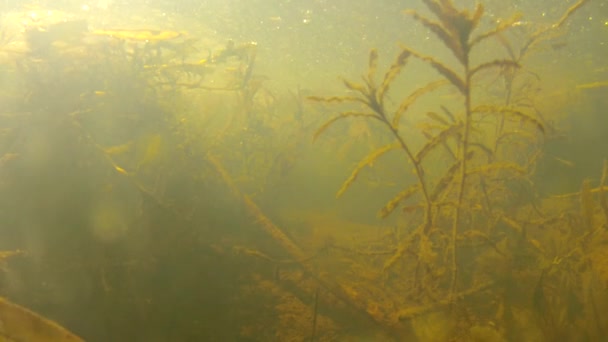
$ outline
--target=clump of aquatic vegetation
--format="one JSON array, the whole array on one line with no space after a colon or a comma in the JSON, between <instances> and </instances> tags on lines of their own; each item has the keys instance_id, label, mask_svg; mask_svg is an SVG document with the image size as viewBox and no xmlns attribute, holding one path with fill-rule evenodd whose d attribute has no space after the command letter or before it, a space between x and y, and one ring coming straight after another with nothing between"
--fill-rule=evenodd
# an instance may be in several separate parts
<instances>
[{"instance_id":1,"label":"clump of aquatic vegetation","mask_svg":"<svg viewBox=\"0 0 608 342\"><path fill-rule=\"evenodd\" d=\"M608 241L608 163L598 173L597 181L584 181L579 191L541 199L533 181L537 165L542 162L544 144L554 136L551 115L536 108L538 75L525 64L587 1L578 1L550 26L535 28L514 40L509 32L521 26L522 14L499 21L490 20L482 4L463 10L449 0L421 0L430 14L405 9L404 14L432 33L444 52L427 54L405 43L385 70L381 50L370 51L362 81L341 80L347 95L310 95L300 88L286 96L274 93L257 72L257 43L227 40L208 47L193 35L177 30L90 28L81 20L67 20L27 30L24 49L19 49L11 32L3 31L1 38L2 75L14 81L14 86L0 95L0 167L1 232L14 238L15 251L0 256L23 261L24 286L1 286L2 293L31 308L49 311L52 289L67 288L79 309L94 313L105 323L92 326L74 323L73 329L84 337L99 336L103 339L200 340L232 340L236 339L332 341L363 334L374 340L418 340L422 341L599 340L608 333L606 322L608 265L602 246ZM361 158L337 191L337 197L348 197L367 171L392 159L404 168L390 173L399 177L382 206L370 209L392 227L372 227L324 217L324 207L295 220L273 208L272 187L279 187L297 163L314 163L321 150L307 145L312 137L317 144L347 121L363 122L358 132L383 142ZM428 81L405 93L412 71L429 75ZM217 313L226 329L205 321L208 307L227 309ZM313 222L308 236L292 226ZM486 48L499 52L484 61ZM68 324L71 317L58 315L57 319ZM40 239L24 245L32 235ZM328 149L339 149L334 139ZM382 181L390 175L375 173Z\"/></svg>"},{"instance_id":2,"label":"clump of aquatic vegetation","mask_svg":"<svg viewBox=\"0 0 608 342\"><path fill-rule=\"evenodd\" d=\"M598 314L598 306L606 308L606 295L598 282L598 271L603 267L602 260L587 252L590 246L600 244L606 239L605 229L608 210L604 193L605 171L600 183L594 189L587 181L579 193L570 197L581 197L581 213L563 211L556 203L540 205L532 192L522 197L514 183L533 187L531 177L540 156L548 128L543 117L530 103L526 90L526 70L523 60L532 47L546 39L548 33L559 28L585 1L576 2L553 26L532 33L522 45L514 46L508 41L506 33L521 19L516 15L484 31L479 27L484 15L484 6L478 3L472 11L459 9L449 0L423 0L435 19L409 9L405 12L432 32L451 53L458 64L450 65L431 55L427 55L405 45L386 72L379 74L377 49L370 52L367 71L361 83L344 79L343 84L350 92L348 96L308 97L312 101L348 108L322 125L316 133L315 138L343 120L377 120L393 140L362 158L336 195L342 196L366 167L382 162L380 158L390 153L401 153L413 170L415 181L396 193L378 213L383 218L398 212L408 218L407 225L397 228L392 240L383 250L360 252L377 254L365 265L383 281L382 295L369 289L374 284L358 281L358 292L371 294L362 301L376 309L367 312L376 321L388 326L410 320L414 324L437 324L434 330L444 337L420 336L423 340L445 340L449 337L474 338L478 334L488 334L492 340L530 339L530 333L545 340L583 335L593 339L603 336L607 328ZM418 126L426 140L420 147L405 132L403 117L412 117L411 109L420 98L431 96L441 87L453 87L462 100L438 105L435 110L428 110ZM407 71L407 66L413 58L422 61L442 77L416 89L395 105L389 105L388 96L396 80ZM477 48L489 40L494 40L505 49L505 57L472 63ZM487 86L482 75L492 72L504 79L503 97L481 97L479 89Z\"/></svg>"}]
</instances>

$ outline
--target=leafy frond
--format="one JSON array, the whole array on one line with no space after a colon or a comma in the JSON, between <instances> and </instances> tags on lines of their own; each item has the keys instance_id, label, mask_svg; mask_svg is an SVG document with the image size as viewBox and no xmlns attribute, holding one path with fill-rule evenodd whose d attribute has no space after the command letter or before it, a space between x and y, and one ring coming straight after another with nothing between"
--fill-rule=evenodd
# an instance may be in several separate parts
<instances>
[{"instance_id":1,"label":"leafy frond","mask_svg":"<svg viewBox=\"0 0 608 342\"><path fill-rule=\"evenodd\" d=\"M462 47L457 40L453 39L452 35L438 22L433 21L423 16L419 15L416 11L412 10L405 10L404 13L411 16L437 35L452 52L457 59L462 63L465 63L466 59Z\"/></svg>"},{"instance_id":2,"label":"leafy frond","mask_svg":"<svg viewBox=\"0 0 608 342\"><path fill-rule=\"evenodd\" d=\"M558 28L562 26L571 15L579 9L586 3L590 0L579 0L574 4L566 10L566 11L562 16L556 23L552 25L552 28Z\"/></svg>"},{"instance_id":3,"label":"leafy frond","mask_svg":"<svg viewBox=\"0 0 608 342\"><path fill-rule=\"evenodd\" d=\"M394 254L387 260L385 262L382 269L386 272L402 257L409 248L415 237L421 232L425 225L419 225L416 229L400 242Z\"/></svg>"},{"instance_id":4,"label":"leafy frond","mask_svg":"<svg viewBox=\"0 0 608 342\"><path fill-rule=\"evenodd\" d=\"M413 55L418 58L428 63L457 88L462 94L466 94L466 89L465 82L458 74L458 73L434 58L430 56L427 56L412 50L408 48L403 48L409 51Z\"/></svg>"},{"instance_id":5,"label":"leafy frond","mask_svg":"<svg viewBox=\"0 0 608 342\"><path fill-rule=\"evenodd\" d=\"M490 173L503 170L507 170L515 172L521 175L526 175L526 170L516 163L503 161L504 162L498 162L486 164L470 169L466 174L483 174Z\"/></svg>"},{"instance_id":6,"label":"leafy frond","mask_svg":"<svg viewBox=\"0 0 608 342\"><path fill-rule=\"evenodd\" d=\"M398 205L412 196L417 193L420 189L420 185L416 184L409 187L405 189L398 194L392 199L380 210L379 215L380 218L384 218L391 214Z\"/></svg>"},{"instance_id":7,"label":"leafy frond","mask_svg":"<svg viewBox=\"0 0 608 342\"><path fill-rule=\"evenodd\" d=\"M471 112L478 113L501 114L509 115L516 118L533 125L540 131L544 134L545 130L544 124L539 120L535 118L528 114L516 109L508 107L503 107L487 105L480 105L480 106L473 108Z\"/></svg>"},{"instance_id":8,"label":"leafy frond","mask_svg":"<svg viewBox=\"0 0 608 342\"><path fill-rule=\"evenodd\" d=\"M375 88L374 80L376 76L377 71L378 59L378 53L377 49L372 49L370 52L368 64L368 71L367 80L370 87L371 88Z\"/></svg>"},{"instance_id":9,"label":"leafy frond","mask_svg":"<svg viewBox=\"0 0 608 342\"><path fill-rule=\"evenodd\" d=\"M471 76L475 75L477 73L482 70L492 68L504 68L502 69L511 68L519 68L520 66L518 63L512 60L506 59L497 59L499 60L495 60L488 62L483 63L473 68L470 72Z\"/></svg>"},{"instance_id":10,"label":"leafy frond","mask_svg":"<svg viewBox=\"0 0 608 342\"><path fill-rule=\"evenodd\" d=\"M445 115L449 117L451 122L453 123L457 122L456 121L454 114L446 107L442 105L440 107L444 113Z\"/></svg>"},{"instance_id":11,"label":"leafy frond","mask_svg":"<svg viewBox=\"0 0 608 342\"><path fill-rule=\"evenodd\" d=\"M343 184L339 191L337 192L336 197L337 198L343 195L343 194L350 186L356 179L361 170L365 167L374 163L379 157L392 150L399 148L401 146L395 143L393 143L381 147L373 151L362 160L358 164L349 177Z\"/></svg>"},{"instance_id":12,"label":"leafy frond","mask_svg":"<svg viewBox=\"0 0 608 342\"><path fill-rule=\"evenodd\" d=\"M448 127L442 131L437 135L427 142L419 151L416 155L416 160L420 161L432 150L441 143L445 142L449 137L453 136L458 135L462 128L463 124L461 123L454 124Z\"/></svg>"},{"instance_id":13,"label":"leafy frond","mask_svg":"<svg viewBox=\"0 0 608 342\"><path fill-rule=\"evenodd\" d=\"M513 137L513 139L517 139L517 141L524 141L525 138L529 141L535 141L538 137L538 136L526 131L522 130L510 130L502 133L497 137L496 142L499 143L506 139L510 137Z\"/></svg>"},{"instance_id":14,"label":"leafy frond","mask_svg":"<svg viewBox=\"0 0 608 342\"><path fill-rule=\"evenodd\" d=\"M569 7L559 20L554 24L548 27L539 30L533 34L531 36L521 49L520 56L524 56L532 46L548 38L545 35L549 32L560 28L572 14L582 7L589 0L579 0L570 7Z\"/></svg>"},{"instance_id":15,"label":"leafy frond","mask_svg":"<svg viewBox=\"0 0 608 342\"><path fill-rule=\"evenodd\" d=\"M501 215L500 218L500 220L517 233L522 234L524 231L524 229L522 225L516 221L512 219L505 216L506 215Z\"/></svg>"},{"instance_id":16,"label":"leafy frond","mask_svg":"<svg viewBox=\"0 0 608 342\"><path fill-rule=\"evenodd\" d=\"M494 155L493 151L487 146L481 143L474 142L469 144L470 147L474 147L479 149L487 156L488 160L492 160L492 159Z\"/></svg>"},{"instance_id":17,"label":"leafy frond","mask_svg":"<svg viewBox=\"0 0 608 342\"><path fill-rule=\"evenodd\" d=\"M447 171L444 175L437 183L431 195L431 200L436 201L443 192L447 189L449 184L451 184L457 172L460 168L463 160L457 160L449 167ZM467 155L465 159L470 160L474 156L474 152L470 151Z\"/></svg>"},{"instance_id":18,"label":"leafy frond","mask_svg":"<svg viewBox=\"0 0 608 342\"><path fill-rule=\"evenodd\" d=\"M471 40L470 45L474 46L486 39L494 36L499 34L512 27L521 19L522 15L521 13L516 13L510 18L506 20L501 21L495 28L480 34Z\"/></svg>"},{"instance_id":19,"label":"leafy frond","mask_svg":"<svg viewBox=\"0 0 608 342\"><path fill-rule=\"evenodd\" d=\"M444 118L439 114L435 112L427 112L426 115L428 117L432 120L433 120L443 125L448 126L450 125L450 122Z\"/></svg>"},{"instance_id":20,"label":"leafy frond","mask_svg":"<svg viewBox=\"0 0 608 342\"><path fill-rule=\"evenodd\" d=\"M363 104L367 104L367 102L363 99L359 97L349 96L334 96L328 97L312 96L308 96L306 99L310 101L318 102L331 103L339 103L354 102L358 102Z\"/></svg>"},{"instance_id":21,"label":"leafy frond","mask_svg":"<svg viewBox=\"0 0 608 342\"><path fill-rule=\"evenodd\" d=\"M379 119L377 115L372 113L352 112L342 112L337 116L332 118L319 127L313 136L313 142L325 131L333 124L339 120L346 118L353 117L370 117L375 119Z\"/></svg>"},{"instance_id":22,"label":"leafy frond","mask_svg":"<svg viewBox=\"0 0 608 342\"><path fill-rule=\"evenodd\" d=\"M351 90L359 93L367 97L370 93L369 89L365 86L361 84L357 83L345 79L341 79L346 87Z\"/></svg>"},{"instance_id":23,"label":"leafy frond","mask_svg":"<svg viewBox=\"0 0 608 342\"><path fill-rule=\"evenodd\" d=\"M403 50L398 56L396 60L385 74L384 79L377 92L377 98L382 102L384 98L389 89L390 86L394 80L399 74L404 66L406 65L407 61L411 54L408 50Z\"/></svg>"},{"instance_id":24,"label":"leafy frond","mask_svg":"<svg viewBox=\"0 0 608 342\"><path fill-rule=\"evenodd\" d=\"M469 40L472 32L478 25L484 11L483 5L478 4L472 14L467 10L458 10L450 0L422 0L425 4L435 15L439 19L439 23L420 15L414 11L406 11L406 14L412 15L413 17L436 34L439 38L453 53L463 65L467 63L470 46Z\"/></svg>"},{"instance_id":25,"label":"leafy frond","mask_svg":"<svg viewBox=\"0 0 608 342\"><path fill-rule=\"evenodd\" d=\"M520 59L518 55L516 55L515 50L512 45L509 41L503 34L497 32L496 36L498 43L503 46L506 50L509 57L513 60L518 60Z\"/></svg>"},{"instance_id":26,"label":"leafy frond","mask_svg":"<svg viewBox=\"0 0 608 342\"><path fill-rule=\"evenodd\" d=\"M402 116L408 109L417 99L423 95L433 91L438 88L448 83L444 80L439 80L437 81L431 82L422 87L418 88L412 93L403 101L395 112L392 121L392 126L397 129Z\"/></svg>"}]
</instances>

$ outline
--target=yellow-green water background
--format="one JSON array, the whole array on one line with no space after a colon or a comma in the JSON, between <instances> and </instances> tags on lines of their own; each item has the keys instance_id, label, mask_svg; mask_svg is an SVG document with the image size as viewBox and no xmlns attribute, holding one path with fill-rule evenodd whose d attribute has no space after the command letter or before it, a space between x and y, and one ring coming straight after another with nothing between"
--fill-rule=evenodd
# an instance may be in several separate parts
<instances>
[{"instance_id":1,"label":"yellow-green water background","mask_svg":"<svg viewBox=\"0 0 608 342\"><path fill-rule=\"evenodd\" d=\"M380 241L395 230L408 229L407 213L379 219L376 212L415 178L403 156L389 155L361 172L356 182L337 200L335 194L361 159L391 139L378 125L354 119L338 122L312 144L313 133L337 111L307 100L307 96L348 96L339 77L357 80L366 72L369 50L378 49L381 71L391 65L402 43L452 64L456 60L432 33L401 11L410 8L428 14L421 1L343 1L215 0L211 1L40 1L36 3L0 2L0 250L21 250L23 254L4 260L0 275L0 294L62 324L88 341L303 341L338 341L429 340L498 341L514 339L550 340L542 333L543 317L551 316L554 324L578 337L585 328L580 317L601 317L595 332L575 341L589 341L608 336L607 267L603 265L597 298L590 298L588 291L572 302L566 313L534 312L534 280L520 298L511 298L517 320L499 313L507 304L470 302L458 307L457 315L468 319L451 324L451 313L433 312L391 331L335 298L274 239L260 230L260 219L234 194L210 159L219 161L237 187L309 257L314 259L313 271L337 281L351 298L369 297L366 312L373 317L377 309L399 311L394 303L374 302L374 292L386 289L381 260L376 270L343 249L386 251ZM608 149L607 103L608 4L590 0L550 39L537 47L522 63L534 78L534 104L554 137L542 145L543 154L530 178L538 198L579 191L584 178L598 186ZM574 1L489 1L481 27L488 27L515 12L524 14L510 39L518 40L556 22ZM154 61L146 43L91 33L117 29L177 31L194 40L176 53L172 45ZM416 125L426 112L461 101L454 90L442 90L421 99L404 120L404 134L417 149L425 142ZM439 75L421 62L411 61L390 93L391 104ZM36 52L24 31L44 31L58 23L85 20L87 31L74 37L69 29ZM484 44L473 56L473 61L505 57L499 43ZM232 41L248 55L215 62L212 58ZM479 77L492 97L499 77L492 73ZM580 212L576 195L572 204L549 207L556 212ZM182 74L156 73L162 65L175 65ZM204 65L189 75L178 66L185 63ZM543 269L528 261L537 280ZM457 6L472 8L472 2L456 1ZM527 206L516 196L512 207ZM181 85L199 78L204 81L193 86ZM598 265L608 254L592 258ZM415 275L400 273L405 281ZM446 167L439 158L437 168Z\"/></svg>"}]
</instances>

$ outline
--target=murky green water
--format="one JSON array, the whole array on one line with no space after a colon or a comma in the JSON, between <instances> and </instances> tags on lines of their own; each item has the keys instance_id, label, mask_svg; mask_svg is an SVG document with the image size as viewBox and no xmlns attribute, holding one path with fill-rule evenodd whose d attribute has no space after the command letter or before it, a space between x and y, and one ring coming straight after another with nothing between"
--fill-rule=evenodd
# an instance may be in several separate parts
<instances>
[{"instance_id":1,"label":"murky green water","mask_svg":"<svg viewBox=\"0 0 608 342\"><path fill-rule=\"evenodd\" d=\"M607 336L608 291L607 234L608 147L606 109L608 6L601 1L513 2L484 3L484 11L469 1L414 1L124 1L3 1L0 7L0 250L18 252L1 258L0 295L53 320L88 341L599 341ZM24 336L4 320L0 329L7 340L24 340Z\"/></svg>"}]
</instances>

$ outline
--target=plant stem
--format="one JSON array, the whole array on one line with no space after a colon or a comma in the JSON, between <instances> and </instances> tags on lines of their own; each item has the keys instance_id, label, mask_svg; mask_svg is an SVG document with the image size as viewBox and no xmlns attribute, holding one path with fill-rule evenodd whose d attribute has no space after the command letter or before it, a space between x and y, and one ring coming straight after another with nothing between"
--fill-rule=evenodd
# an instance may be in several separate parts
<instances>
[{"instance_id":1,"label":"plant stem","mask_svg":"<svg viewBox=\"0 0 608 342\"><path fill-rule=\"evenodd\" d=\"M425 215L424 232L430 227L431 219L431 213L432 203L430 197L428 193L424 179L424 172L420 163L415 157L410 150L403 139L399 134L396 128L392 126L388 120L382 120L389 128L397 140L402 148L406 153L414 165L416 174L420 184L423 195L425 199Z\"/></svg>"},{"instance_id":2,"label":"plant stem","mask_svg":"<svg viewBox=\"0 0 608 342\"><path fill-rule=\"evenodd\" d=\"M454 300L453 295L456 289L457 267L457 256L456 245L458 225L460 220L461 210L465 189L467 170L467 158L471 121L471 117L472 113L471 108L471 74L469 66L468 50L465 54L464 71L466 79L465 80L465 98L464 102L465 110L465 116L464 131L462 141L462 147L461 151L462 159L460 171L460 182L458 186L458 190L457 199L451 234L452 262L452 276L450 288L450 300Z\"/></svg>"},{"instance_id":3,"label":"plant stem","mask_svg":"<svg viewBox=\"0 0 608 342\"><path fill-rule=\"evenodd\" d=\"M414 165L416 174L421 187L421 190L425 199L425 211L424 232L430 227L431 219L432 202L428 192L424 177L424 172L420 162L414 155L395 127L391 123L388 119L383 106L377 101L375 97L371 97L369 102L370 108L376 112L380 118L380 121L387 125L387 126L399 143L401 147L405 152L410 160Z\"/></svg>"}]
</instances>

